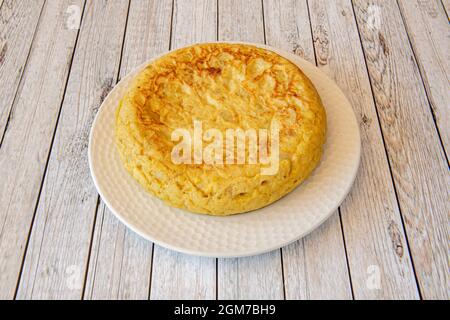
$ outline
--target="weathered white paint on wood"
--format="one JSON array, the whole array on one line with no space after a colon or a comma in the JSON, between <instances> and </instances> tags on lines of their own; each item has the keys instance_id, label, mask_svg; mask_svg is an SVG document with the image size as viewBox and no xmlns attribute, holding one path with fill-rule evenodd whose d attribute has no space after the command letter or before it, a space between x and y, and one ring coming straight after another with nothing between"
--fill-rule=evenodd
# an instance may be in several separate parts
<instances>
[{"instance_id":1,"label":"weathered white paint on wood","mask_svg":"<svg viewBox=\"0 0 450 320\"><path fill-rule=\"evenodd\" d=\"M84 299L137 299L141 300L148 299L151 264L152 243L140 237L127 228L108 210L102 201L98 211L88 273L87 283L85 289Z\"/></svg>"},{"instance_id":2,"label":"weathered white paint on wood","mask_svg":"<svg viewBox=\"0 0 450 320\"><path fill-rule=\"evenodd\" d=\"M8 1L3 4L0 3L0 95L0 140L3 135L14 98L18 86L23 72L36 28L44 1Z\"/></svg>"},{"instance_id":3,"label":"weathered white paint on wood","mask_svg":"<svg viewBox=\"0 0 450 320\"><path fill-rule=\"evenodd\" d=\"M218 259L218 299L284 299L283 290L282 268L279 249L269 253L251 257L232 259Z\"/></svg>"},{"instance_id":4,"label":"weathered white paint on wood","mask_svg":"<svg viewBox=\"0 0 450 320\"><path fill-rule=\"evenodd\" d=\"M218 259L218 298L223 299L284 299L281 258L279 249L268 254L254 257L233 259ZM218 36L219 40L231 40L264 43L265 39L264 34L263 13L262 2L259 0L243 1L234 1L219 0L219 17Z\"/></svg>"},{"instance_id":5,"label":"weathered white paint on wood","mask_svg":"<svg viewBox=\"0 0 450 320\"><path fill-rule=\"evenodd\" d=\"M81 299L95 215L97 207L98 196L90 176L87 156L88 136L97 108L117 79L128 5L128 0L120 1L87 1L83 20L59 120L33 227L18 292L18 298Z\"/></svg>"},{"instance_id":6,"label":"weathered white paint on wood","mask_svg":"<svg viewBox=\"0 0 450 320\"><path fill-rule=\"evenodd\" d=\"M219 33L221 40L240 40L264 43L263 20L268 44L296 52L309 60L314 60L307 14L311 13L314 43L320 67L334 78L347 94L360 119L363 143L363 159L355 187L342 206L342 222L355 298L414 298L418 296L392 181L394 181L423 298L449 298L448 232L448 169L428 104L435 109L440 132L448 152L448 136L444 137L448 97L440 91L448 76L448 27L443 27L444 7L448 18L449 1L395 1L353 1L371 80L370 84L350 1L309 0L309 13L303 1L283 0L243 1L219 0L219 23L223 28ZM96 109L116 79L128 6L126 2L89 2L81 33L44 185L38 205L39 194L78 31L65 29L68 4L83 6L83 1L47 1L38 22L42 1L25 2L0 0L0 58L0 82L7 85L0 88L0 130L2 134L11 107L12 113L0 152L0 223L0 298L13 298L35 208L37 212L17 298L81 298L97 200L87 169L86 157L87 134ZM350 298L342 248L342 235L337 214L307 238L282 250L282 261L279 251L247 259L218 260L219 279L216 275L216 260L184 256L156 246L152 265L152 244L136 236L115 219L100 201L87 277L85 298L146 298L150 290L150 298L215 298L217 291L219 298L283 298L283 273L287 298ZM119 78L152 55L169 49L171 2L132 0ZM217 1L175 1L172 48L198 41L216 40ZM391 178L371 89L371 83L393 174ZM368 23L369 11L373 14L381 9L380 31ZM381 273L381 290L368 288L376 283L377 265Z\"/></svg>"},{"instance_id":7,"label":"weathered white paint on wood","mask_svg":"<svg viewBox=\"0 0 450 320\"><path fill-rule=\"evenodd\" d=\"M355 1L355 10L359 26L362 43L364 48L376 103L379 114L401 211L403 215L415 269L422 295L425 299L438 298L447 300L450 296L450 274L449 262L450 242L449 217L450 207L449 196L450 176L446 159L440 144L418 68L408 41L407 35L398 6L394 1ZM369 4L380 7L382 21L379 29L372 28L367 22L367 12Z\"/></svg>"},{"instance_id":8,"label":"weathered white paint on wood","mask_svg":"<svg viewBox=\"0 0 450 320\"><path fill-rule=\"evenodd\" d=\"M314 0L309 2L314 42L319 67L335 79L350 101L356 113L360 124L362 143L362 156L360 168L353 189L341 206L341 213L351 279L355 298L360 299L418 298L412 267L402 226L401 218L395 196L376 112L372 97L371 90L351 3L347 0L332 1ZM382 284L378 287L375 275L379 269Z\"/></svg>"},{"instance_id":9,"label":"weathered white paint on wood","mask_svg":"<svg viewBox=\"0 0 450 320\"><path fill-rule=\"evenodd\" d=\"M282 249L286 292L286 299L352 299L352 294L350 280L348 272L342 234L340 227L339 215L337 213L311 234L304 238L303 240Z\"/></svg>"},{"instance_id":10,"label":"weathered white paint on wood","mask_svg":"<svg viewBox=\"0 0 450 320\"><path fill-rule=\"evenodd\" d=\"M447 152L450 152L450 78L450 31L448 18L442 7L440 0L418 0L410 1L400 0L399 4L409 36L425 86L442 140Z\"/></svg>"},{"instance_id":11,"label":"weathered white paint on wood","mask_svg":"<svg viewBox=\"0 0 450 320\"><path fill-rule=\"evenodd\" d=\"M307 1L303 0L299 1L295 0L264 0L264 14L266 41L268 45L290 52L292 52L310 62L315 64L315 57L312 39L310 22Z\"/></svg>"},{"instance_id":12,"label":"weathered white paint on wood","mask_svg":"<svg viewBox=\"0 0 450 320\"><path fill-rule=\"evenodd\" d=\"M241 1L239 0L218 0L219 19L218 40L225 41L242 41L265 44L263 17L262 1L258 0Z\"/></svg>"},{"instance_id":13,"label":"weathered white paint on wood","mask_svg":"<svg viewBox=\"0 0 450 320\"><path fill-rule=\"evenodd\" d=\"M154 248L153 269L151 283L150 299L214 299L216 296L216 259L212 258L202 258L189 256L170 251L159 246L155 245ZM214 41L216 38L216 33L217 27L216 23L217 11L217 6L215 1L205 0L197 0L193 1L183 0L175 0L172 25L172 48L178 48L192 43L206 41Z\"/></svg>"},{"instance_id":14,"label":"weathered white paint on wood","mask_svg":"<svg viewBox=\"0 0 450 320\"><path fill-rule=\"evenodd\" d=\"M78 30L68 30L64 27L63 10L69 1L58 2L50 2L45 6L30 54L27 67L23 75L11 113L9 124L0 151L0 179L2 187L0 189L0 298L13 298L19 276L28 236L33 217L50 146L69 71L72 54ZM4 3L2 8L6 7L8 3ZM14 48L14 44L10 44L10 48Z\"/></svg>"},{"instance_id":15,"label":"weathered white paint on wood","mask_svg":"<svg viewBox=\"0 0 450 320\"><path fill-rule=\"evenodd\" d=\"M170 41L172 13L172 0L151 0L147 1L135 0L131 0L128 19L119 79L125 76L130 72L133 71L137 66L158 54L165 52L169 49Z\"/></svg>"},{"instance_id":16,"label":"weathered white paint on wood","mask_svg":"<svg viewBox=\"0 0 450 320\"><path fill-rule=\"evenodd\" d=\"M191 44L201 42L214 41L216 40L217 26L217 0L196 0L192 1L184 0L174 0L174 9L172 25L172 38L171 49L182 47Z\"/></svg>"},{"instance_id":17,"label":"weathered white paint on wood","mask_svg":"<svg viewBox=\"0 0 450 320\"><path fill-rule=\"evenodd\" d=\"M135 234L123 224L118 221L101 201L98 212L85 292L84 299L148 299L150 288L150 278L153 244ZM172 8L172 0L155 0L149 1L131 0L121 64L120 79L136 67L156 54L169 49Z\"/></svg>"},{"instance_id":18,"label":"weathered white paint on wood","mask_svg":"<svg viewBox=\"0 0 450 320\"><path fill-rule=\"evenodd\" d=\"M195 257L182 254L154 245L154 251L153 268L151 284L150 299L185 299L192 300L215 299L216 295L216 260L212 258Z\"/></svg>"},{"instance_id":19,"label":"weathered white paint on wood","mask_svg":"<svg viewBox=\"0 0 450 320\"><path fill-rule=\"evenodd\" d=\"M351 299L352 295L340 222L337 211L324 225L310 235L287 247L282 249L286 299ZM283 0L264 1L265 28L267 44L292 52L315 64L315 57L307 5L307 1Z\"/></svg>"}]
</instances>

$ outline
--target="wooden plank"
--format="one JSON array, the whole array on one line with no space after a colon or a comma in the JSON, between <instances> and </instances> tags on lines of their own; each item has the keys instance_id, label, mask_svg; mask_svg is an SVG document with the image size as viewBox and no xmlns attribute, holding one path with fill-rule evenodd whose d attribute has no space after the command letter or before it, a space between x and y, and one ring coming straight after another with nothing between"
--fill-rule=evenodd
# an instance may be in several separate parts
<instances>
[{"instance_id":1,"label":"wooden plank","mask_svg":"<svg viewBox=\"0 0 450 320\"><path fill-rule=\"evenodd\" d=\"M286 299L352 299L352 294L345 253L339 217L338 213L336 213L320 227L302 240L283 248L283 263L285 279L286 293ZM334 249L338 250L336 253Z\"/></svg>"},{"instance_id":2,"label":"wooden plank","mask_svg":"<svg viewBox=\"0 0 450 320\"><path fill-rule=\"evenodd\" d=\"M170 43L170 36L172 13L172 0L150 0L145 2L138 0L131 0L130 4L129 15L126 32L120 74L119 79L132 71L140 64L157 55L168 50Z\"/></svg>"},{"instance_id":3,"label":"wooden plank","mask_svg":"<svg viewBox=\"0 0 450 320\"><path fill-rule=\"evenodd\" d=\"M172 38L171 47L172 49L182 47L191 44L200 42L215 41L217 36L217 0L196 0L192 1L182 0L174 0L174 12L172 24Z\"/></svg>"},{"instance_id":4,"label":"wooden plank","mask_svg":"<svg viewBox=\"0 0 450 320\"><path fill-rule=\"evenodd\" d=\"M0 141L3 136L16 92L26 64L27 59L43 5L44 1L8 1L0 4L0 98Z\"/></svg>"},{"instance_id":5,"label":"wooden plank","mask_svg":"<svg viewBox=\"0 0 450 320\"><path fill-rule=\"evenodd\" d=\"M286 299L351 299L352 295L347 265L346 256L338 213L336 212L324 225L310 235L287 247L282 249L285 283ZM267 44L292 52L315 64L315 57L307 5L306 1L284 0L264 1L265 25Z\"/></svg>"},{"instance_id":6,"label":"wooden plank","mask_svg":"<svg viewBox=\"0 0 450 320\"><path fill-rule=\"evenodd\" d=\"M5 133L0 152L0 180L2 184L0 191L0 284L0 298L9 299L13 297L21 270L21 266L36 205L54 130L57 119L67 80L78 30L67 30L64 26L63 13L69 1L49 2L42 13L41 19L29 57L28 65L23 75L11 113L8 129ZM82 7L82 1L76 2ZM6 2L3 7L7 6Z\"/></svg>"},{"instance_id":7,"label":"wooden plank","mask_svg":"<svg viewBox=\"0 0 450 320\"><path fill-rule=\"evenodd\" d=\"M449 127L450 119L450 49L450 33L448 17L442 7L440 0L429 0L425 1L421 0L408 1L400 0L399 5L409 36L422 77L436 122L444 145L448 153L450 150L450 131Z\"/></svg>"},{"instance_id":8,"label":"wooden plank","mask_svg":"<svg viewBox=\"0 0 450 320\"><path fill-rule=\"evenodd\" d=\"M212 258L206 258L192 257L174 252L155 245L154 248L153 269L151 283L150 299L214 299L216 296L216 259ZM197 0L193 1L183 0L175 0L172 25L172 36L171 47L174 48L185 46L191 43L206 41L213 41L216 39L217 21L217 6L216 1L204 0Z\"/></svg>"},{"instance_id":9,"label":"wooden plank","mask_svg":"<svg viewBox=\"0 0 450 320\"><path fill-rule=\"evenodd\" d=\"M117 79L128 6L128 0L110 1L87 1L83 20L53 145L29 243L18 292L18 299L81 299L89 254L89 250L98 202L98 196L90 176L87 156L88 136L93 119L100 104Z\"/></svg>"},{"instance_id":10,"label":"wooden plank","mask_svg":"<svg viewBox=\"0 0 450 320\"><path fill-rule=\"evenodd\" d=\"M148 299L150 282L150 275L152 256L152 243L138 236L117 220L101 201L98 212L85 293L85 298L90 299ZM172 0L157 0L147 1L131 0L129 14L121 63L120 77L124 76L136 67L153 56L169 49L172 8Z\"/></svg>"},{"instance_id":11,"label":"wooden plank","mask_svg":"<svg viewBox=\"0 0 450 320\"><path fill-rule=\"evenodd\" d=\"M94 238L91 253L88 275L84 297L86 299L124 299L143 300L148 298L150 279L152 244L131 231L127 228L108 210L102 201L97 214Z\"/></svg>"},{"instance_id":12,"label":"wooden plank","mask_svg":"<svg viewBox=\"0 0 450 320\"><path fill-rule=\"evenodd\" d=\"M262 2L257 0L244 1L234 0L219 0L219 19L218 40L225 41L242 41L258 43L265 43L263 16Z\"/></svg>"},{"instance_id":13,"label":"wooden plank","mask_svg":"<svg viewBox=\"0 0 450 320\"><path fill-rule=\"evenodd\" d=\"M218 259L218 298L223 299L284 299L281 258L279 249L268 254L253 257L233 259ZM263 14L262 2L260 0L244 1L235 0L231 1L219 0L219 23L218 36L219 40L234 40L260 43L264 43L265 39L264 35Z\"/></svg>"},{"instance_id":14,"label":"wooden plank","mask_svg":"<svg viewBox=\"0 0 450 320\"><path fill-rule=\"evenodd\" d=\"M311 0L309 4L315 49L319 67L333 78L347 96L355 111L360 124L362 143L362 159L355 183L349 195L341 206L341 213L348 260L354 295L356 299L394 299L418 298L414 275L394 190L372 95L351 3L349 0L328 1L322 0Z\"/></svg>"},{"instance_id":15,"label":"wooden plank","mask_svg":"<svg viewBox=\"0 0 450 320\"><path fill-rule=\"evenodd\" d=\"M266 39L268 45L291 52L315 64L315 56L311 32L311 28L307 2L306 0L299 1L293 0L264 0L264 15Z\"/></svg>"},{"instance_id":16,"label":"wooden plank","mask_svg":"<svg viewBox=\"0 0 450 320\"><path fill-rule=\"evenodd\" d=\"M214 258L205 258L183 255L155 245L154 250L153 269L150 295L150 299L166 299L174 300L181 299L194 300L215 299L216 291L216 262Z\"/></svg>"},{"instance_id":17,"label":"wooden plank","mask_svg":"<svg viewBox=\"0 0 450 320\"><path fill-rule=\"evenodd\" d=\"M279 249L269 253L261 255L243 258L233 259L218 259L218 299L274 299L283 299L283 289L282 268Z\"/></svg>"},{"instance_id":18,"label":"wooden plank","mask_svg":"<svg viewBox=\"0 0 450 320\"><path fill-rule=\"evenodd\" d=\"M430 111L428 101L414 56L409 44L407 35L397 3L393 1L355 1L354 5L369 72L389 158L398 198L405 224L416 273L422 295L426 299L448 299L450 295L450 275L449 268L450 236L448 220L450 209L449 195L450 177L448 166ZM381 13L381 22L378 29L367 23L367 13L369 5L376 6Z\"/></svg>"}]
</instances>

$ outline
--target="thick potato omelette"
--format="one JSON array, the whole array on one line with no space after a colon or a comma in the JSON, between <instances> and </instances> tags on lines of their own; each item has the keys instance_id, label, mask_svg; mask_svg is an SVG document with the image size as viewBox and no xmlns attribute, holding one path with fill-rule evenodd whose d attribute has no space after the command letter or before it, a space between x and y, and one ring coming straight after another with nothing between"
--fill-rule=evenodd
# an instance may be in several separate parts
<instances>
[{"instance_id":1,"label":"thick potato omelette","mask_svg":"<svg viewBox=\"0 0 450 320\"><path fill-rule=\"evenodd\" d=\"M207 43L192 46L173 51L155 60L138 73L116 110L116 141L122 162L133 178L149 192L171 206L194 212L215 215L228 215L250 211L263 207L283 197L307 178L320 161L326 134L326 114L319 95L311 82L296 65L272 51L245 44ZM245 152L246 162L232 161L240 144L234 140L234 144L226 145L229 129L260 133L262 129L267 129L268 135L265 146L258 145L257 153L261 156L267 145L267 156L276 155L276 171L266 175L263 170L272 164L260 161L249 161L250 153L256 151L250 147L251 135L245 136L243 141L249 145ZM195 136L196 125L200 124L203 133L213 128L219 143L216 150L223 150L223 156L215 157L215 162L198 160L198 138L204 153L213 140L206 135ZM194 160L189 163L174 161L173 154L182 137L174 141L174 132L181 128L193 135L185 143L192 142L192 153L188 152L183 159ZM277 124L277 153L271 147L275 146L274 124ZM256 141L264 142L259 135Z\"/></svg>"}]
</instances>

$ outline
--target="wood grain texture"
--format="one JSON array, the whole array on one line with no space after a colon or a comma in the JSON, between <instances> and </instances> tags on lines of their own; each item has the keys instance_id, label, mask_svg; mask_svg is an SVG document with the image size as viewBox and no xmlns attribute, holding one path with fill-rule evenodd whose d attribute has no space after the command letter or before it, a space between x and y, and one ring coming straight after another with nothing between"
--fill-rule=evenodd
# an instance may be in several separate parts
<instances>
[{"instance_id":1,"label":"wood grain texture","mask_svg":"<svg viewBox=\"0 0 450 320\"><path fill-rule=\"evenodd\" d=\"M431 115L428 101L414 56L409 44L407 34L396 2L388 1L354 1L354 5L377 107L382 127L398 198L405 224L416 273L422 295L426 299L446 299L450 298L449 237L449 216L450 208L449 195L450 177L447 161L439 142L439 138ZM367 11L369 5L377 6L381 13L381 22L378 28L371 28L367 21Z\"/></svg>"},{"instance_id":2,"label":"wood grain texture","mask_svg":"<svg viewBox=\"0 0 450 320\"><path fill-rule=\"evenodd\" d=\"M131 231L127 228L108 210L102 201L97 214L95 230L88 273L87 282L85 288L84 299L123 299L144 300L148 299L150 279L152 244Z\"/></svg>"},{"instance_id":3,"label":"wood grain texture","mask_svg":"<svg viewBox=\"0 0 450 320\"><path fill-rule=\"evenodd\" d=\"M87 1L83 20L59 120L30 239L18 292L18 299L80 299L82 295L92 233L98 201L98 196L89 173L87 149L89 132L98 107L117 79L128 6L128 0L120 1Z\"/></svg>"},{"instance_id":4,"label":"wood grain texture","mask_svg":"<svg viewBox=\"0 0 450 320\"><path fill-rule=\"evenodd\" d=\"M282 249L283 257L283 263L286 292L286 298L292 300L298 299L307 300L330 299L334 300L339 299L352 299L352 290L346 260L345 251L343 247L343 238L340 226L339 215L336 213L316 230L312 233L303 239Z\"/></svg>"},{"instance_id":5,"label":"wood grain texture","mask_svg":"<svg viewBox=\"0 0 450 320\"><path fill-rule=\"evenodd\" d=\"M153 269L151 283L150 299L214 299L216 296L216 259L212 258L202 258L189 256L170 251L159 246L154 245ZM171 48L177 48L185 46L192 43L204 41L212 41L216 40L217 20L217 5L215 1L205 0L197 0L193 1L183 0L175 0L172 24L172 33Z\"/></svg>"},{"instance_id":6,"label":"wood grain texture","mask_svg":"<svg viewBox=\"0 0 450 320\"><path fill-rule=\"evenodd\" d=\"M30 227L32 222L50 147L70 67L74 47L77 35L77 30L67 30L64 26L63 13L69 1L49 2L42 13L41 22L38 27L28 61L28 66L24 72L11 113L8 128L5 134L0 151L0 179L2 185L0 192L0 298L12 298L15 292L26 247ZM2 8L8 5L4 3ZM80 7L83 2L79 1Z\"/></svg>"},{"instance_id":7,"label":"wood grain texture","mask_svg":"<svg viewBox=\"0 0 450 320\"><path fill-rule=\"evenodd\" d=\"M204 258L185 255L155 245L154 250L153 269L150 295L150 299L160 300L161 299L168 299L172 300L181 299L192 300L215 299L216 295L216 261L212 258Z\"/></svg>"},{"instance_id":8,"label":"wood grain texture","mask_svg":"<svg viewBox=\"0 0 450 320\"><path fill-rule=\"evenodd\" d=\"M225 41L241 41L265 44L262 1L258 0L241 1L239 0L218 0L219 12L219 19L218 40Z\"/></svg>"},{"instance_id":9,"label":"wood grain texture","mask_svg":"<svg viewBox=\"0 0 450 320\"><path fill-rule=\"evenodd\" d=\"M282 268L279 249L269 253L251 257L232 259L218 259L218 299L239 299L275 299L279 300L284 298L283 289L283 282L281 268Z\"/></svg>"},{"instance_id":10,"label":"wood grain texture","mask_svg":"<svg viewBox=\"0 0 450 320\"><path fill-rule=\"evenodd\" d=\"M431 105L431 109L436 122L444 145L448 153L450 150L450 130L449 128L450 120L450 36L449 20L442 6L440 0L417 0L411 1L400 0L399 5L409 36L422 77Z\"/></svg>"},{"instance_id":11,"label":"wood grain texture","mask_svg":"<svg viewBox=\"0 0 450 320\"><path fill-rule=\"evenodd\" d=\"M75 4L83 11L84 0L43 1L0 0L0 199L0 299L24 298L111 299L284 299L378 299L400 298L450 299L449 243L450 175L445 151L449 151L449 31L448 26L449 0L193 0L149 0L87 1L81 31L67 29L68 7ZM87 161L87 139L91 124L99 106L115 83L142 62L161 52L196 42L218 39L264 43L293 52L318 65L339 84L354 107L361 128L363 157L355 185L339 211L312 234L289 246L260 256L237 259L212 259L187 256L156 246L136 235L119 222L99 199L90 177ZM380 287L376 288L378 271L380 276Z\"/></svg>"},{"instance_id":12,"label":"wood grain texture","mask_svg":"<svg viewBox=\"0 0 450 320\"><path fill-rule=\"evenodd\" d=\"M324 225L310 235L287 247L282 249L286 299L351 299L352 295L340 222L337 211ZM272 0L264 2L265 29L267 44L296 54L314 64L315 58L307 2L291 0Z\"/></svg>"},{"instance_id":13,"label":"wood grain texture","mask_svg":"<svg viewBox=\"0 0 450 320\"><path fill-rule=\"evenodd\" d=\"M231 259L218 259L218 298L223 299L284 299L281 258L279 249L268 254L254 257ZM219 15L218 40L233 40L260 43L264 43L265 39L264 34L263 13L262 2L259 0L243 1L235 1L219 0Z\"/></svg>"},{"instance_id":14,"label":"wood grain texture","mask_svg":"<svg viewBox=\"0 0 450 320\"><path fill-rule=\"evenodd\" d=\"M351 192L341 206L342 221L349 265L355 299L405 299L418 298L418 294L398 206L396 200L373 99L357 28L351 2L347 0L332 1L312 0L309 4L315 49L319 67L333 78L347 96L353 107L360 125L362 144L362 159L357 177ZM377 279L378 273L381 281L379 287Z\"/></svg>"},{"instance_id":15,"label":"wood grain texture","mask_svg":"<svg viewBox=\"0 0 450 320\"><path fill-rule=\"evenodd\" d=\"M85 299L148 299L150 288L150 279L153 244L135 234L123 224L118 221L106 207L102 201L98 209L97 220L85 292ZM159 53L168 50L170 41L170 36L172 8L172 0L160 0L149 1L131 0L121 63L120 79L139 65Z\"/></svg>"},{"instance_id":16,"label":"wood grain texture","mask_svg":"<svg viewBox=\"0 0 450 320\"><path fill-rule=\"evenodd\" d=\"M4 4L0 3L0 95L0 141L3 136L16 92L26 64L27 59L43 5L45 1L6 1Z\"/></svg>"},{"instance_id":17,"label":"wood grain texture","mask_svg":"<svg viewBox=\"0 0 450 320\"><path fill-rule=\"evenodd\" d=\"M264 0L264 14L266 41L268 45L293 53L314 64L315 64L315 56L311 31L308 5L306 0L296 1L298 0Z\"/></svg>"},{"instance_id":18,"label":"wood grain texture","mask_svg":"<svg viewBox=\"0 0 450 320\"><path fill-rule=\"evenodd\" d=\"M182 47L191 44L200 42L215 41L217 32L217 0L196 0L192 1L184 0L174 0L174 9L172 25L172 36L171 49Z\"/></svg>"},{"instance_id":19,"label":"wood grain texture","mask_svg":"<svg viewBox=\"0 0 450 320\"><path fill-rule=\"evenodd\" d=\"M133 71L136 67L155 56L168 50L170 45L173 0L151 0L147 1L135 0L131 0L130 5L122 58L119 78L126 76L129 72Z\"/></svg>"}]
</instances>

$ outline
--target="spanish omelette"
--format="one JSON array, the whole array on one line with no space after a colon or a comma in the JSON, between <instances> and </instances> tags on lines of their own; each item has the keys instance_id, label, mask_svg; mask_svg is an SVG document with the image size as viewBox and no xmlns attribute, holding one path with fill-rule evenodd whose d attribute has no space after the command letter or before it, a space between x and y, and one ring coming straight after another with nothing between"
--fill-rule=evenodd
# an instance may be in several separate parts
<instances>
[{"instance_id":1,"label":"spanish omelette","mask_svg":"<svg viewBox=\"0 0 450 320\"><path fill-rule=\"evenodd\" d=\"M326 134L326 114L319 95L311 82L296 65L272 51L249 45L221 43L206 43L192 46L173 51L152 62L138 74L117 108L115 132L118 150L125 167L134 179L148 191L172 206L193 212L214 215L229 215L258 209L280 199L307 178L320 161ZM195 121L201 121L204 130L216 129L224 134L230 129L270 129L275 119L279 126L279 169L274 175L264 175L262 170L268 164L252 163L174 163L171 153L178 142L172 140L172 133L179 128L185 128L192 132Z\"/></svg>"}]
</instances>

